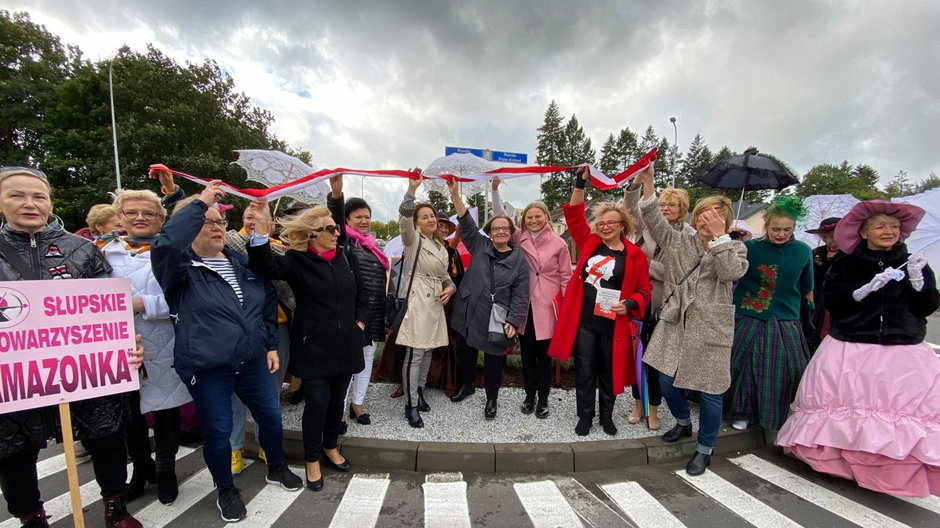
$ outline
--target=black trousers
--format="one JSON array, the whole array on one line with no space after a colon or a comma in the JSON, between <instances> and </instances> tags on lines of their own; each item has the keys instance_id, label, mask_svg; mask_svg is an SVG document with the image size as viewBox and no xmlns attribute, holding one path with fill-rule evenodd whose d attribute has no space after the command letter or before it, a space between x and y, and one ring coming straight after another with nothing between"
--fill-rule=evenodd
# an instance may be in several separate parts
<instances>
[{"instance_id":1,"label":"black trousers","mask_svg":"<svg viewBox=\"0 0 940 528\"><path fill-rule=\"evenodd\" d=\"M577 414L579 418L593 419L595 415L595 394L598 394L600 417L612 417L615 398L613 393L612 370L612 345L613 339L611 335L579 325L576 336L574 351Z\"/></svg>"},{"instance_id":2,"label":"black trousers","mask_svg":"<svg viewBox=\"0 0 940 528\"><path fill-rule=\"evenodd\" d=\"M131 407L131 423L125 431L125 438L129 458L136 463L149 459L153 450L156 455L156 472L169 472L175 470L175 459L179 449L179 438L181 427L181 416L179 407L164 410L152 411L155 450L151 449L148 428L145 418L140 411L140 391L133 391L128 394L128 400Z\"/></svg>"},{"instance_id":3,"label":"black trousers","mask_svg":"<svg viewBox=\"0 0 940 528\"><path fill-rule=\"evenodd\" d=\"M28 449L21 452L5 458L0 458L0 488L7 503L7 509L13 517L22 518L36 511L42 507L36 467L38 459L39 449Z\"/></svg>"},{"instance_id":4,"label":"black trousers","mask_svg":"<svg viewBox=\"0 0 940 528\"><path fill-rule=\"evenodd\" d=\"M479 351L468 345L463 337L456 333L457 339L458 377L462 386L469 389L474 387L474 382L476 374L476 368Z\"/></svg>"},{"instance_id":5,"label":"black trousers","mask_svg":"<svg viewBox=\"0 0 940 528\"><path fill-rule=\"evenodd\" d=\"M503 368L505 360L505 355L496 355L484 353L484 383L487 400L497 400L502 378Z\"/></svg>"},{"instance_id":6,"label":"black trousers","mask_svg":"<svg viewBox=\"0 0 940 528\"><path fill-rule=\"evenodd\" d=\"M305 406L302 418L302 429L304 452L305 462L315 462L319 461L322 449L335 449L338 444L338 436L343 414L345 397L351 380L351 375L338 375L325 378L312 378L303 380L302 388L305 398Z\"/></svg>"},{"instance_id":7,"label":"black trousers","mask_svg":"<svg viewBox=\"0 0 940 528\"><path fill-rule=\"evenodd\" d=\"M520 343L523 372L524 388L527 396L533 396L537 394L539 400L547 400L551 386L552 360L547 354L551 339L536 340L532 313L530 307L526 334L520 335Z\"/></svg>"}]
</instances>

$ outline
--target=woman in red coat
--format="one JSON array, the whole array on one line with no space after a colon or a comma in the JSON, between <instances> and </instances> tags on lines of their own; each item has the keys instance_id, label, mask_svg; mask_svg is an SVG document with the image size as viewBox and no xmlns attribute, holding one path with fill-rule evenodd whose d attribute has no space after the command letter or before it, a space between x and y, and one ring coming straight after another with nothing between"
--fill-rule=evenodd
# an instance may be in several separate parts
<instances>
[{"instance_id":1,"label":"woman in red coat","mask_svg":"<svg viewBox=\"0 0 940 528\"><path fill-rule=\"evenodd\" d=\"M549 356L563 361L568 359L574 350L578 423L574 431L581 437L589 433L595 414L595 394L600 388L600 424L609 436L618 432L612 420L615 396L623 392L625 387L636 383L634 368L634 342L637 338L631 318L642 319L651 295L647 258L637 246L627 240L624 235L633 232L633 220L624 208L613 203L599 203L591 210L595 220L592 230L585 217L584 190L588 176L586 170L576 181L570 202L563 209L569 232L581 254L573 275L567 286L554 335L548 352Z\"/></svg>"}]
</instances>

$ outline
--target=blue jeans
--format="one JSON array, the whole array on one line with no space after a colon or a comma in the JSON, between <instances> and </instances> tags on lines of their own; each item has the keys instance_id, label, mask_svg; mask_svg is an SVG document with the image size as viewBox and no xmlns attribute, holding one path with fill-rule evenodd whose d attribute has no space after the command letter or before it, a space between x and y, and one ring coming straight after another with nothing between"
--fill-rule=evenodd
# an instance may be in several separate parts
<instances>
[{"instance_id":1,"label":"blue jeans","mask_svg":"<svg viewBox=\"0 0 940 528\"><path fill-rule=\"evenodd\" d=\"M273 388L276 400L280 409L280 392L289 359L289 338L288 325L278 325L279 341L278 349L279 365L278 370L271 374ZM232 450L240 450L244 447L246 414L246 407L234 393L232 399L233 428L230 440ZM259 428L255 427L254 439L260 446Z\"/></svg>"},{"instance_id":2,"label":"blue jeans","mask_svg":"<svg viewBox=\"0 0 940 528\"><path fill-rule=\"evenodd\" d=\"M283 435L280 408L271 388L271 381L264 357L240 364L238 369L226 367L199 372L187 386L199 413L204 437L203 448L204 459L217 487L221 489L233 487L233 480L230 463L232 450L230 440L233 427L232 408L232 395L236 394L251 412L259 430L259 443L265 450L269 467L276 468L283 462Z\"/></svg>"},{"instance_id":3,"label":"blue jeans","mask_svg":"<svg viewBox=\"0 0 940 528\"><path fill-rule=\"evenodd\" d=\"M716 442L719 429L721 424L722 408L722 394L710 394L702 391L699 404L700 408L699 423L700 427L697 438L697 451L704 454L711 454ZM659 379L663 397L666 401L670 411L680 425L687 425L691 424L689 406L684 391L673 386L675 377L659 372Z\"/></svg>"}]
</instances>

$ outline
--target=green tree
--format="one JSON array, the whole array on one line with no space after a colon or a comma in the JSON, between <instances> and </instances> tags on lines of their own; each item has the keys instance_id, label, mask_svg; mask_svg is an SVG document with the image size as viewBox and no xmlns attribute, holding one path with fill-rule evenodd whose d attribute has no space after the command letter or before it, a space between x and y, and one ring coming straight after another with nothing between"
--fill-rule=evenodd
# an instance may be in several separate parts
<instances>
[{"instance_id":1,"label":"green tree","mask_svg":"<svg viewBox=\"0 0 940 528\"><path fill-rule=\"evenodd\" d=\"M686 189L690 196L690 204L694 204L699 198L714 194L714 190L698 181L698 177L704 174L713 165L715 160L711 151L700 134L696 134L678 165L675 186Z\"/></svg>"},{"instance_id":2,"label":"green tree","mask_svg":"<svg viewBox=\"0 0 940 528\"><path fill-rule=\"evenodd\" d=\"M152 188L156 185L145 177L151 163L162 162L175 169L201 177L218 178L239 187L260 185L246 183L246 172L231 164L235 149L265 149L288 150L287 145L275 138L268 129L273 119L270 113L252 106L247 96L236 91L232 78L224 74L215 62L180 65L150 45L145 53L136 53L125 47L113 61L114 100L116 111L118 147L121 165L122 186L126 188ZM79 226L90 204L108 201L107 193L115 188L108 89L108 62L86 63L77 64L69 78L55 88L59 103L47 111L44 124L45 167L59 199L56 210L68 226ZM236 209L230 216L238 218L245 201L232 199ZM195 191L197 186L188 182L180 182L188 192ZM301 151L293 154L309 159L309 153Z\"/></svg>"},{"instance_id":3,"label":"green tree","mask_svg":"<svg viewBox=\"0 0 940 528\"><path fill-rule=\"evenodd\" d=\"M400 228L398 220L389 220L386 224L386 239L389 240L399 235L400 233Z\"/></svg>"},{"instance_id":4,"label":"green tree","mask_svg":"<svg viewBox=\"0 0 940 528\"><path fill-rule=\"evenodd\" d=\"M438 212L446 212L450 210L449 196L442 192L431 189L427 191L427 200Z\"/></svg>"},{"instance_id":5,"label":"green tree","mask_svg":"<svg viewBox=\"0 0 940 528\"><path fill-rule=\"evenodd\" d=\"M67 77L71 61L81 54L75 49L66 50L57 37L49 33L45 27L33 23L27 13L16 13L12 15L6 10L0 12L0 162L4 165L40 165L44 155L42 140L43 118L57 103L55 87Z\"/></svg>"},{"instance_id":6,"label":"green tree","mask_svg":"<svg viewBox=\"0 0 940 528\"><path fill-rule=\"evenodd\" d=\"M815 195L830 194L850 194L860 200L876 199L885 197L885 193L877 189L878 175L874 169L866 165L851 166L847 161L843 161L841 165L822 164L812 167L803 177L796 190L796 194L803 198Z\"/></svg>"},{"instance_id":7,"label":"green tree","mask_svg":"<svg viewBox=\"0 0 940 528\"><path fill-rule=\"evenodd\" d=\"M940 187L940 178L937 174L932 172L929 176L917 184L916 185L914 193L920 193L936 188Z\"/></svg>"},{"instance_id":8,"label":"green tree","mask_svg":"<svg viewBox=\"0 0 940 528\"><path fill-rule=\"evenodd\" d=\"M885 186L885 193L889 198L893 198L912 195L916 193L916 186L910 182L907 172L902 170Z\"/></svg>"}]
</instances>

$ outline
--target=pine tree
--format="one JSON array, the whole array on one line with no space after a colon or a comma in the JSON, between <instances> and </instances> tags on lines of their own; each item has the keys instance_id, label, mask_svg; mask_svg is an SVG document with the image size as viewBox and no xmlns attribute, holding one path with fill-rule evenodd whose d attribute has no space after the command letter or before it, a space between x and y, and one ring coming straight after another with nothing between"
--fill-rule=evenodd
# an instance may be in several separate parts
<instances>
[{"instance_id":1,"label":"pine tree","mask_svg":"<svg viewBox=\"0 0 940 528\"><path fill-rule=\"evenodd\" d=\"M541 165L564 165L564 152L567 142L567 138L562 124L564 120L554 99L546 111L542 126L538 128L537 162ZM566 178L563 173L554 173L545 177L541 184L541 198L550 208L554 208L567 200L565 188L570 191L570 183L565 182Z\"/></svg>"}]
</instances>

